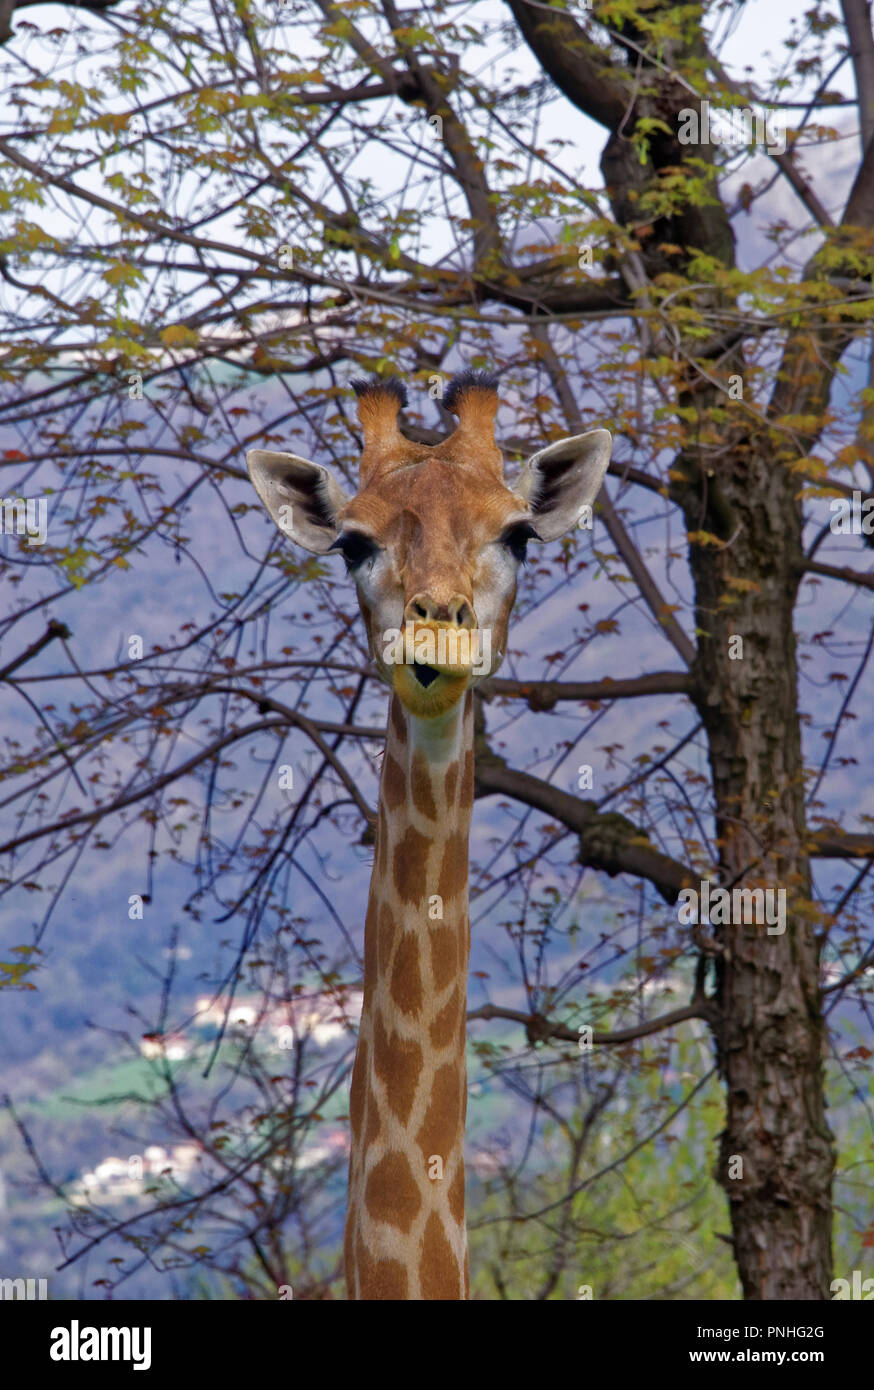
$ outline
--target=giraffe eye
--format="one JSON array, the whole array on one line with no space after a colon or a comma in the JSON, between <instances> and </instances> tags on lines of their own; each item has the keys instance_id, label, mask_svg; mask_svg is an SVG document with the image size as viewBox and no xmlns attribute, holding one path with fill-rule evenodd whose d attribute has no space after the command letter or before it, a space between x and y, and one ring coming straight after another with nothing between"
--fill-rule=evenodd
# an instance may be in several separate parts
<instances>
[{"instance_id":1,"label":"giraffe eye","mask_svg":"<svg viewBox=\"0 0 874 1390\"><path fill-rule=\"evenodd\" d=\"M500 539L501 543L510 551L516 561L521 564L525 564L527 560L527 542L531 539L539 539L538 533L530 523L526 521L513 525L504 532Z\"/></svg>"},{"instance_id":2,"label":"giraffe eye","mask_svg":"<svg viewBox=\"0 0 874 1390\"><path fill-rule=\"evenodd\" d=\"M355 571L365 560L372 560L378 552L378 547L370 538L359 532L347 532L341 534L329 548L330 551L339 550L343 557L349 572Z\"/></svg>"}]
</instances>

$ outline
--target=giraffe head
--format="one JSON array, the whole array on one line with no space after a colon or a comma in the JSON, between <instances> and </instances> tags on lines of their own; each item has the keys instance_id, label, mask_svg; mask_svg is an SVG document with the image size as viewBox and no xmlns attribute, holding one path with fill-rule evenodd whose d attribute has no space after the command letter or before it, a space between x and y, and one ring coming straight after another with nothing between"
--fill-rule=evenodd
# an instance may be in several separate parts
<instances>
[{"instance_id":1,"label":"giraffe head","mask_svg":"<svg viewBox=\"0 0 874 1390\"><path fill-rule=\"evenodd\" d=\"M296 455L255 449L246 455L253 486L280 529L302 547L316 554L340 551L355 582L372 655L379 671L413 717L430 718L447 712L475 682L497 671L506 649L509 617L515 597L517 573L529 540L550 541L573 529L597 494L610 459L610 433L602 428L551 444L532 456L511 486L505 482L494 427L498 401L495 377L469 370L451 379L443 403L458 419L457 429L443 442L432 446L413 443L400 433L397 416L408 400L404 386L396 378L354 382L364 440L358 493L349 498L323 466Z\"/></svg>"}]
</instances>

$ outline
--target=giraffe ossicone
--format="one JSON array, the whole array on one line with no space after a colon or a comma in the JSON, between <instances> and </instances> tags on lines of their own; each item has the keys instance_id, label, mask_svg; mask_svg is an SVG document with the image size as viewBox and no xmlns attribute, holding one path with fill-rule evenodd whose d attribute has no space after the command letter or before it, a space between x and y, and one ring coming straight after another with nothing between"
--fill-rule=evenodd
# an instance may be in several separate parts
<instances>
[{"instance_id":1,"label":"giraffe ossicone","mask_svg":"<svg viewBox=\"0 0 874 1390\"><path fill-rule=\"evenodd\" d=\"M374 862L365 927L364 1000L350 1095L351 1147L345 1253L348 1294L353 1299L441 1300L466 1298L469 1291L463 1154L466 1108L466 1003L469 950L468 847L474 792L473 690L503 659L518 570L530 538L547 542L573 530L596 498L609 463L612 436L602 428L550 444L531 457L514 483L506 483L494 430L498 401L496 378L471 370L452 378L442 402L459 420L446 441L429 447L406 439L397 424L407 391L396 378L354 382L363 437L358 492L349 498L323 466L297 455L256 449L246 455L249 473L258 495L283 533L314 554L340 551L355 582L373 662L392 692L380 786ZM470 633L489 634L489 666L458 655L482 650L482 644L456 640ZM412 637L412 660L393 659L392 631ZM416 655L435 653L433 664Z\"/></svg>"}]
</instances>

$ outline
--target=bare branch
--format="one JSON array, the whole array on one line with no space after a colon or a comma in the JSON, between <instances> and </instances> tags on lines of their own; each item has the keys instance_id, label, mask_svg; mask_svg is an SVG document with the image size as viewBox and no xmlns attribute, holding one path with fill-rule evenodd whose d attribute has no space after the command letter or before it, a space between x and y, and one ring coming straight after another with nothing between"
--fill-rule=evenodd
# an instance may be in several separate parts
<instances>
[{"instance_id":1,"label":"bare branch","mask_svg":"<svg viewBox=\"0 0 874 1390\"><path fill-rule=\"evenodd\" d=\"M508 0L509 7L527 44L557 87L579 109L611 131L615 131L623 121L633 89L627 77L618 65L611 65L608 55L588 38L582 26L565 10L528 4L526 0Z\"/></svg>"},{"instance_id":2,"label":"bare branch","mask_svg":"<svg viewBox=\"0 0 874 1390\"><path fill-rule=\"evenodd\" d=\"M602 487L598 504L608 532L628 569L637 584L643 598L665 635L688 666L692 665L696 658L696 648L680 626L623 524L607 492L606 487Z\"/></svg>"},{"instance_id":3,"label":"bare branch","mask_svg":"<svg viewBox=\"0 0 874 1390\"><path fill-rule=\"evenodd\" d=\"M805 571L825 577L855 584L859 586L874 589L874 571L868 572L861 572L848 567L837 567L811 559L805 559L801 565Z\"/></svg>"},{"instance_id":4,"label":"bare branch","mask_svg":"<svg viewBox=\"0 0 874 1390\"><path fill-rule=\"evenodd\" d=\"M91 824L150 796L165 786L186 775L204 762L216 757L227 747L255 733L271 730L281 730L287 727L286 720L260 720L241 730L234 730L213 742L186 761L152 780L148 784L105 805L100 805L89 811L77 813L14 838L0 845L0 854L17 849L30 842L85 824Z\"/></svg>"},{"instance_id":5,"label":"bare branch","mask_svg":"<svg viewBox=\"0 0 874 1390\"><path fill-rule=\"evenodd\" d=\"M541 680L527 681L496 677L486 678L478 688L478 692L487 702L496 697L525 699L532 711L551 710L559 700L597 701L671 694L692 694L693 678L686 672L663 671L632 678L616 679L606 677L599 681L582 682Z\"/></svg>"},{"instance_id":6,"label":"bare branch","mask_svg":"<svg viewBox=\"0 0 874 1390\"><path fill-rule=\"evenodd\" d=\"M487 748L482 740L478 744L475 774L475 797L499 794L514 798L556 819L579 836L578 862L613 876L624 872L642 878L652 883L669 905L675 903L682 889L693 884L696 878L690 869L657 850L650 842L648 836L624 816L614 813L600 813L595 802L581 800L530 774L509 768Z\"/></svg>"},{"instance_id":7,"label":"bare branch","mask_svg":"<svg viewBox=\"0 0 874 1390\"><path fill-rule=\"evenodd\" d=\"M814 831L810 838L808 852L811 857L819 858L840 859L866 858L874 856L874 834L862 834L845 832L837 827L824 830Z\"/></svg>"},{"instance_id":8,"label":"bare branch","mask_svg":"<svg viewBox=\"0 0 874 1390\"><path fill-rule=\"evenodd\" d=\"M72 634L65 624L52 620L43 635L29 646L21 655L5 667L0 670L0 680L6 680L11 674L29 661L54 640L58 638L69 639Z\"/></svg>"},{"instance_id":9,"label":"bare branch","mask_svg":"<svg viewBox=\"0 0 874 1390\"><path fill-rule=\"evenodd\" d=\"M712 1020L712 1004L703 996L687 1005L641 1024L624 1029L607 1032L593 1032L591 1041L596 1045L621 1045L652 1034L693 1018ZM517 1022L524 1025L529 1042L555 1040L579 1043L579 1031L549 1020L537 1013L529 1014L489 1004L467 1013L468 1022L477 1020L504 1019Z\"/></svg>"}]
</instances>

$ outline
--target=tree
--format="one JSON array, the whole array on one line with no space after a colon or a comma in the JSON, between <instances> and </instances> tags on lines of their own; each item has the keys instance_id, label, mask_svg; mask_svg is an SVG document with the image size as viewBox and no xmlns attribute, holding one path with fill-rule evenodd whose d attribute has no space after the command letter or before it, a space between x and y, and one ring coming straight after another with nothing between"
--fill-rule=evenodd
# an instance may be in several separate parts
<instances>
[{"instance_id":1,"label":"tree","mask_svg":"<svg viewBox=\"0 0 874 1390\"><path fill-rule=\"evenodd\" d=\"M854 804L850 728L873 643L864 560L874 474L871 286L874 207L874 37L862 0L814 4L788 37L785 69L738 80L723 66L718 8L616 0L591 10L517 0L471 24L461 7L302 3L269 10L240 0L102 7L46 35L21 6L4 7L13 116L3 134L3 420L7 498L44 490L56 511L44 546L29 545L21 512L4 502L5 530L19 532L2 565L19 597L2 630L11 719L33 721L29 736L10 739L7 893L48 890L52 865L63 866L33 941L6 974L26 985L42 930L74 880L128 828L147 828L142 854L176 860L188 919L200 920L212 898L241 928L241 956L265 924L287 925L283 875L304 875L336 928L330 952L298 930L301 969L354 981L341 938L351 925L306 864L309 839L326 831L369 842L368 748L380 740L379 700L346 592L319 563L288 552L251 525L242 456L253 444L295 445L346 472L357 450L346 370L399 370L437 400L441 378L459 361L501 369L507 462L557 436L604 424L615 433L614 459L589 532L539 560L520 610L549 617L553 589L564 615L560 650L529 650L482 687L476 793L505 801L503 889L516 897L520 1009L487 999L471 1017L525 1025L531 1047L571 1042L593 1000L549 961L557 917L530 926L531 894L545 865L570 889L585 870L638 883L634 979L613 995L594 1043L619 1049L703 1019L725 1090L725 1121L715 1171L728 1196L734 1256L747 1299L829 1297L834 1147L824 1108L825 1006L847 995L864 1010L873 948L862 932L874 833ZM169 553L204 581L195 620L114 660L97 659L87 604ZM638 701L674 696L681 729L638 738L616 785L604 778L624 752L608 742L593 800L576 758L594 759L589 729ZM784 894L785 926L676 912L706 881L715 889ZM264 798L292 733L319 755L290 811ZM640 983L685 959L693 968L687 1005L641 1018ZM501 741L521 710L544 742L558 728L546 775ZM290 588L310 642L301 654L270 631L269 613ZM233 748L272 758L257 792L222 775ZM586 186L569 130L589 138L600 127L602 185ZM209 555L204 528L220 522L241 540L239 561ZM827 179L829 151L858 148L843 189ZM810 717L799 702L799 659L823 690ZM431 443L447 422L410 411L404 429ZM479 35L507 49L487 74L479 65ZM665 651L651 670L631 669L629 634L646 655ZM40 708L38 681L77 694ZM222 835L213 809L223 797L239 817ZM865 1067L867 1056L837 1045L841 1064ZM836 975L821 981L824 950Z\"/></svg>"}]
</instances>

